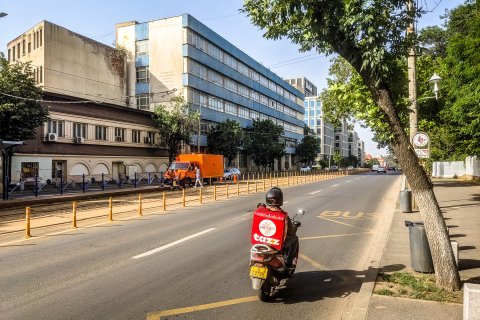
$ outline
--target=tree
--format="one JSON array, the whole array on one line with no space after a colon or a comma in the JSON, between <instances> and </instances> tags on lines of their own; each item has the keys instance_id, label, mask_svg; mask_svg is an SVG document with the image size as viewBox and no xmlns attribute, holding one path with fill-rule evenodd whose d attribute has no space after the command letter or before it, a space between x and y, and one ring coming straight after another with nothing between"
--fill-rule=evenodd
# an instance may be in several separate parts
<instances>
[{"instance_id":1,"label":"tree","mask_svg":"<svg viewBox=\"0 0 480 320\"><path fill-rule=\"evenodd\" d=\"M337 151L336 151L333 156L333 159L334 163L338 165L339 167L343 158L339 152Z\"/></svg>"},{"instance_id":2,"label":"tree","mask_svg":"<svg viewBox=\"0 0 480 320\"><path fill-rule=\"evenodd\" d=\"M410 11L405 15L404 1L397 0L347 1L320 0L316 1L298 0L245 0L244 9L254 24L266 30L265 37L275 39L286 37L300 46L300 50L306 51L311 49L328 54L336 53L348 62L359 76L371 102L364 105L357 105L358 109L369 119L376 117L385 124L384 129L376 132L383 135L384 141L389 144L403 169L418 204L428 237L435 269L437 285L445 289L456 290L460 289L460 280L445 223L428 176L420 165L411 145L401 118L405 103L405 95L400 94L397 75L405 72L399 69L401 58L405 57L414 40L409 33L404 32L418 14ZM359 98L349 102L350 94L346 93L339 98L346 102L357 103ZM371 128L375 131L383 126ZM405 71L407 66L401 65Z\"/></svg>"},{"instance_id":3,"label":"tree","mask_svg":"<svg viewBox=\"0 0 480 320\"><path fill-rule=\"evenodd\" d=\"M313 131L307 126L305 126L304 131L304 137L301 142L297 145L296 150L296 155L299 159L301 163L305 163L306 164L314 162L317 156L320 151L320 139L314 135Z\"/></svg>"},{"instance_id":4,"label":"tree","mask_svg":"<svg viewBox=\"0 0 480 320\"><path fill-rule=\"evenodd\" d=\"M274 159L279 159L285 154L285 146L283 139L284 130L282 126L277 125L270 120L253 120L253 123L251 127L246 128L245 146L245 150L255 163L256 164L265 168L269 166L273 168Z\"/></svg>"},{"instance_id":5,"label":"tree","mask_svg":"<svg viewBox=\"0 0 480 320\"><path fill-rule=\"evenodd\" d=\"M239 149L243 143L243 131L240 125L237 121L227 119L226 121L218 124L207 136L208 146L211 153L222 154L227 160L227 164L230 168L232 162L237 156Z\"/></svg>"},{"instance_id":6,"label":"tree","mask_svg":"<svg viewBox=\"0 0 480 320\"><path fill-rule=\"evenodd\" d=\"M183 97L173 97L170 105L162 105L156 106L153 118L161 140L159 146L163 146L168 149L169 157L169 163L173 162L175 158L180 152L183 145L191 142L191 135L197 130L199 121L199 116L198 112L193 111L189 105L184 101Z\"/></svg>"},{"instance_id":7,"label":"tree","mask_svg":"<svg viewBox=\"0 0 480 320\"><path fill-rule=\"evenodd\" d=\"M15 62L17 63L9 63L2 54L0 57L0 140L31 140L35 138L35 130L46 122L48 117L48 110L40 104L43 94L42 89L36 86L31 67L29 63Z\"/></svg>"}]
</instances>

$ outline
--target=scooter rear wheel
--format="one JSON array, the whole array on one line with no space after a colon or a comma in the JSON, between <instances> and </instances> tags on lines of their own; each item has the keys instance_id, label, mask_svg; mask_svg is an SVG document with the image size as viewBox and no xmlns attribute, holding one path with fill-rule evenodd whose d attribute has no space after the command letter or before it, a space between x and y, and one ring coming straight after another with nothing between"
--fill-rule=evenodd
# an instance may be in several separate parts
<instances>
[{"instance_id":1,"label":"scooter rear wheel","mask_svg":"<svg viewBox=\"0 0 480 320\"><path fill-rule=\"evenodd\" d=\"M267 281L265 281L261 287L261 288L257 290L257 295L260 301L264 302L268 302L270 300L271 296L270 297L271 291L271 286L269 282Z\"/></svg>"}]
</instances>

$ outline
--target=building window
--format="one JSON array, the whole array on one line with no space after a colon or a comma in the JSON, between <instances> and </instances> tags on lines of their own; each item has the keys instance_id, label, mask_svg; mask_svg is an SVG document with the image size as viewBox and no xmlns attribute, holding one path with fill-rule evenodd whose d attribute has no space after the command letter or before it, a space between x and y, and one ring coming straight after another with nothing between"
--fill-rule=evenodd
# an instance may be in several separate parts
<instances>
[{"instance_id":1,"label":"building window","mask_svg":"<svg viewBox=\"0 0 480 320\"><path fill-rule=\"evenodd\" d=\"M25 55L26 53L26 42L24 38L22 41L22 55Z\"/></svg>"},{"instance_id":2,"label":"building window","mask_svg":"<svg viewBox=\"0 0 480 320\"><path fill-rule=\"evenodd\" d=\"M56 133L58 137L63 137L64 135L64 121L54 120L50 120L52 119L48 120L47 127L48 133Z\"/></svg>"},{"instance_id":3,"label":"building window","mask_svg":"<svg viewBox=\"0 0 480 320\"><path fill-rule=\"evenodd\" d=\"M20 43L18 43L17 46L17 57L19 60L20 56Z\"/></svg>"},{"instance_id":4,"label":"building window","mask_svg":"<svg viewBox=\"0 0 480 320\"><path fill-rule=\"evenodd\" d=\"M139 94L137 95L136 96L136 101L137 109L145 110L149 110L150 108L149 98L149 94Z\"/></svg>"},{"instance_id":5,"label":"building window","mask_svg":"<svg viewBox=\"0 0 480 320\"><path fill-rule=\"evenodd\" d=\"M81 137L85 139L87 138L87 124L83 123L73 123L73 137Z\"/></svg>"},{"instance_id":6,"label":"building window","mask_svg":"<svg viewBox=\"0 0 480 320\"><path fill-rule=\"evenodd\" d=\"M28 37L28 53L32 52L31 51L31 34L29 34Z\"/></svg>"},{"instance_id":7,"label":"building window","mask_svg":"<svg viewBox=\"0 0 480 320\"><path fill-rule=\"evenodd\" d=\"M12 61L15 61L16 60L15 56L15 52L16 48L14 45L12 48Z\"/></svg>"},{"instance_id":8,"label":"building window","mask_svg":"<svg viewBox=\"0 0 480 320\"><path fill-rule=\"evenodd\" d=\"M39 32L39 46L42 46L42 29L40 29Z\"/></svg>"},{"instance_id":9,"label":"building window","mask_svg":"<svg viewBox=\"0 0 480 320\"><path fill-rule=\"evenodd\" d=\"M151 144L155 144L155 132L148 132L147 134L146 141L144 142Z\"/></svg>"},{"instance_id":10,"label":"building window","mask_svg":"<svg viewBox=\"0 0 480 320\"><path fill-rule=\"evenodd\" d=\"M218 111L223 112L223 101L219 99L213 98L212 97L209 101L209 107L214 110Z\"/></svg>"},{"instance_id":11,"label":"building window","mask_svg":"<svg viewBox=\"0 0 480 320\"><path fill-rule=\"evenodd\" d=\"M148 55L149 47L149 40L142 40L140 41L136 41L136 56L147 55Z\"/></svg>"},{"instance_id":12,"label":"building window","mask_svg":"<svg viewBox=\"0 0 480 320\"><path fill-rule=\"evenodd\" d=\"M98 140L107 140L107 127L105 126L95 126L95 139Z\"/></svg>"},{"instance_id":13,"label":"building window","mask_svg":"<svg viewBox=\"0 0 480 320\"><path fill-rule=\"evenodd\" d=\"M132 130L132 143L140 143L141 133L141 131L139 130Z\"/></svg>"},{"instance_id":14,"label":"building window","mask_svg":"<svg viewBox=\"0 0 480 320\"><path fill-rule=\"evenodd\" d=\"M229 102L225 102L225 106L224 104L225 109L225 113L233 115L237 115L237 108L234 104Z\"/></svg>"},{"instance_id":15,"label":"building window","mask_svg":"<svg viewBox=\"0 0 480 320\"><path fill-rule=\"evenodd\" d=\"M125 129L123 128L115 128L115 141L120 142L124 142L125 140Z\"/></svg>"},{"instance_id":16,"label":"building window","mask_svg":"<svg viewBox=\"0 0 480 320\"><path fill-rule=\"evenodd\" d=\"M21 162L21 179L32 178L38 177L39 169L39 163L37 162Z\"/></svg>"},{"instance_id":17,"label":"building window","mask_svg":"<svg viewBox=\"0 0 480 320\"><path fill-rule=\"evenodd\" d=\"M148 67L138 67L136 70L136 82L140 83L144 83L149 82L149 72Z\"/></svg>"},{"instance_id":18,"label":"building window","mask_svg":"<svg viewBox=\"0 0 480 320\"><path fill-rule=\"evenodd\" d=\"M43 68L44 67L40 66L39 71L39 83L42 83L43 81Z\"/></svg>"},{"instance_id":19,"label":"building window","mask_svg":"<svg viewBox=\"0 0 480 320\"><path fill-rule=\"evenodd\" d=\"M11 49L8 49L8 61L12 60L11 59Z\"/></svg>"}]
</instances>

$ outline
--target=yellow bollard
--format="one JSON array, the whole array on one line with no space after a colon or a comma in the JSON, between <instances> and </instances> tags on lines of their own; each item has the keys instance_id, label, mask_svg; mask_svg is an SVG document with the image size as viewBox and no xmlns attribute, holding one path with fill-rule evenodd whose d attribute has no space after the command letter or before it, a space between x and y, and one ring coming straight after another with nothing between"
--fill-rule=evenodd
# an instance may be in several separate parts
<instances>
[{"instance_id":1,"label":"yellow bollard","mask_svg":"<svg viewBox=\"0 0 480 320\"><path fill-rule=\"evenodd\" d=\"M163 207L163 211L166 211L166 193L167 192L163 191L162 199Z\"/></svg>"},{"instance_id":2,"label":"yellow bollard","mask_svg":"<svg viewBox=\"0 0 480 320\"><path fill-rule=\"evenodd\" d=\"M248 189L250 189L249 186L249 181L247 181L247 193L248 195L250 190Z\"/></svg>"},{"instance_id":3,"label":"yellow bollard","mask_svg":"<svg viewBox=\"0 0 480 320\"><path fill-rule=\"evenodd\" d=\"M266 189L266 181L264 178L263 183L263 191L267 190Z\"/></svg>"},{"instance_id":4,"label":"yellow bollard","mask_svg":"<svg viewBox=\"0 0 480 320\"><path fill-rule=\"evenodd\" d=\"M182 192L182 206L185 207L186 207L185 196L185 189L183 189Z\"/></svg>"},{"instance_id":5,"label":"yellow bollard","mask_svg":"<svg viewBox=\"0 0 480 320\"><path fill-rule=\"evenodd\" d=\"M279 187L280 186L279 181L279 179L277 175L276 185Z\"/></svg>"},{"instance_id":6,"label":"yellow bollard","mask_svg":"<svg viewBox=\"0 0 480 320\"><path fill-rule=\"evenodd\" d=\"M202 188L199 188L199 203L202 204L203 203L202 194Z\"/></svg>"},{"instance_id":7,"label":"yellow bollard","mask_svg":"<svg viewBox=\"0 0 480 320\"><path fill-rule=\"evenodd\" d=\"M226 198L229 198L229 186L227 183L226 188Z\"/></svg>"},{"instance_id":8,"label":"yellow bollard","mask_svg":"<svg viewBox=\"0 0 480 320\"><path fill-rule=\"evenodd\" d=\"M77 221L76 217L77 207L77 203L78 202L74 201L72 203L72 228L75 229L77 228Z\"/></svg>"},{"instance_id":9,"label":"yellow bollard","mask_svg":"<svg viewBox=\"0 0 480 320\"><path fill-rule=\"evenodd\" d=\"M240 185L241 184L237 183L237 196L240 196Z\"/></svg>"},{"instance_id":10,"label":"yellow bollard","mask_svg":"<svg viewBox=\"0 0 480 320\"><path fill-rule=\"evenodd\" d=\"M287 186L290 186L290 183L289 176L287 176Z\"/></svg>"},{"instance_id":11,"label":"yellow bollard","mask_svg":"<svg viewBox=\"0 0 480 320\"><path fill-rule=\"evenodd\" d=\"M109 200L109 208L108 217L108 221L113 221L113 206L112 197L110 197Z\"/></svg>"},{"instance_id":12,"label":"yellow bollard","mask_svg":"<svg viewBox=\"0 0 480 320\"><path fill-rule=\"evenodd\" d=\"M30 228L30 207L26 207L26 223L25 234L25 238L29 238L31 237Z\"/></svg>"},{"instance_id":13,"label":"yellow bollard","mask_svg":"<svg viewBox=\"0 0 480 320\"><path fill-rule=\"evenodd\" d=\"M141 216L142 216L142 196L140 193L138 196L138 215Z\"/></svg>"},{"instance_id":14,"label":"yellow bollard","mask_svg":"<svg viewBox=\"0 0 480 320\"><path fill-rule=\"evenodd\" d=\"M217 186L214 186L214 201L217 201Z\"/></svg>"},{"instance_id":15,"label":"yellow bollard","mask_svg":"<svg viewBox=\"0 0 480 320\"><path fill-rule=\"evenodd\" d=\"M258 184L256 180L255 182L255 193L259 192L258 191Z\"/></svg>"},{"instance_id":16,"label":"yellow bollard","mask_svg":"<svg viewBox=\"0 0 480 320\"><path fill-rule=\"evenodd\" d=\"M273 181L270 177L270 187L271 189L273 185Z\"/></svg>"}]
</instances>

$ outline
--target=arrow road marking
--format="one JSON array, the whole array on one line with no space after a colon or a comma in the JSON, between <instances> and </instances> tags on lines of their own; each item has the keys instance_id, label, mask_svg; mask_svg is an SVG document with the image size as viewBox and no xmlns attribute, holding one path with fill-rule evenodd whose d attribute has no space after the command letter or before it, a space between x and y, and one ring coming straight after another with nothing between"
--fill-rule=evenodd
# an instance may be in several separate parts
<instances>
[{"instance_id":1,"label":"arrow road marking","mask_svg":"<svg viewBox=\"0 0 480 320\"><path fill-rule=\"evenodd\" d=\"M136 259L148 256L166 249L176 245L194 238L207 233L216 229L217 228L211 228L197 233L178 240L163 246L157 248L146 252L142 254L132 257L132 259Z\"/></svg>"}]
</instances>

